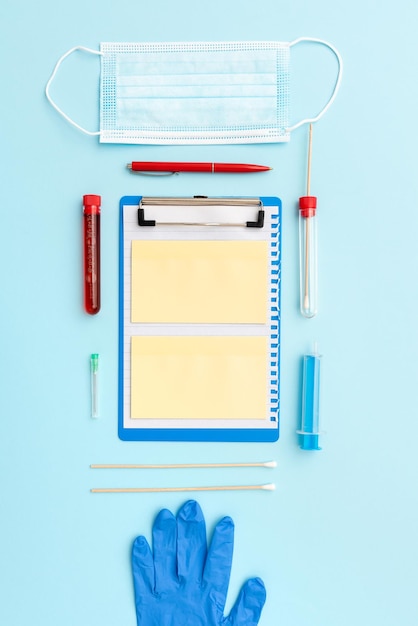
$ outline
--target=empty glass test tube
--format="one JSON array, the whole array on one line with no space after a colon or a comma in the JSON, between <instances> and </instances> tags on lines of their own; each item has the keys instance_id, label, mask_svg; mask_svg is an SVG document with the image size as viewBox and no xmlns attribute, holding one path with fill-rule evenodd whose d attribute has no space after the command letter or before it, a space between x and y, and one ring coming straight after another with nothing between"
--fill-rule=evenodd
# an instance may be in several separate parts
<instances>
[{"instance_id":1,"label":"empty glass test tube","mask_svg":"<svg viewBox=\"0 0 418 626\"><path fill-rule=\"evenodd\" d=\"M321 357L318 352L316 345L313 352L303 356L302 389L302 410L301 415L300 428L297 432L299 436L299 444L302 450L320 450L319 441L320 430L319 425L319 407L320 385L320 361Z\"/></svg>"}]
</instances>

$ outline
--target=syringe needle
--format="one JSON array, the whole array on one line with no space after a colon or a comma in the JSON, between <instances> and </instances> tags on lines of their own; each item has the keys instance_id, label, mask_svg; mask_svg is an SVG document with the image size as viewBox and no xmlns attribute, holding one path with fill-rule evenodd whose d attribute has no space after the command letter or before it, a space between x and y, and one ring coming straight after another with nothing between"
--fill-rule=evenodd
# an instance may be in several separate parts
<instances>
[{"instance_id":1,"label":"syringe needle","mask_svg":"<svg viewBox=\"0 0 418 626\"><path fill-rule=\"evenodd\" d=\"M95 418L99 417L98 398L98 378L99 356L97 353L91 355L90 363L91 373L91 417Z\"/></svg>"}]
</instances>

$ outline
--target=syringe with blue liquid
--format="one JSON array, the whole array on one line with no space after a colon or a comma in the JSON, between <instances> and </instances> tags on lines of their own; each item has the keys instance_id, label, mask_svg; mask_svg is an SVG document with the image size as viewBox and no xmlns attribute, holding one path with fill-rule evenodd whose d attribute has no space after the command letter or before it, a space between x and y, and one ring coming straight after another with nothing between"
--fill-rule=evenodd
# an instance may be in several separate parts
<instances>
[{"instance_id":1,"label":"syringe with blue liquid","mask_svg":"<svg viewBox=\"0 0 418 626\"><path fill-rule=\"evenodd\" d=\"M313 352L303 355L302 392L302 406L300 428L297 432L299 436L299 444L302 450L320 450L319 441L320 430L319 423L320 368L320 361L321 357L315 344Z\"/></svg>"}]
</instances>

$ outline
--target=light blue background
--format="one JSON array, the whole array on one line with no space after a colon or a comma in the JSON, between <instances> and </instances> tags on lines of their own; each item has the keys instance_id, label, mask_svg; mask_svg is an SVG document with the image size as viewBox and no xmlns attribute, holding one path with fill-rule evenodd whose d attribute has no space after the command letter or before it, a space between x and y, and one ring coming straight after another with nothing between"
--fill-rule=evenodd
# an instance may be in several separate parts
<instances>
[{"instance_id":1,"label":"light blue background","mask_svg":"<svg viewBox=\"0 0 418 626\"><path fill-rule=\"evenodd\" d=\"M205 512L209 534L220 517L228 513L236 523L236 541L228 610L244 579L257 574L264 579L269 596L260 623L265 626L412 626L418 622L417 587L417 365L418 252L417 169L417 6L415 0L287 1L212 0L202 4L193 0L165 2L87 0L71 2L4 0L1 9L1 208L0 227L1 295L0 460L1 482L0 623L9 626L135 626L130 564L131 543L138 533L150 537L152 521L160 508L178 509L188 494L94 495L88 491L95 486L177 486L276 482L276 492L195 494ZM117 439L118 198L127 195L277 195L283 199L283 243L281 437L277 444L125 443ZM303 35L327 39L338 47L346 63L342 87L334 106L313 130L312 193L318 196L320 221L320 314L310 321L298 314L297 198L305 193L307 128L294 131L290 144L230 146L172 147L102 145L66 124L45 100L44 87L58 57L76 44L97 48L101 41L291 40ZM83 313L81 287L81 197L87 193L102 194L102 312L95 318ZM317 340L323 354L322 415L325 431L322 452L305 453L296 446L296 432L300 401L300 357ZM293 53L293 119L318 111L333 82L335 64L329 52L302 46ZM54 87L57 99L81 123L97 129L99 60L78 55L68 60ZM275 168L269 174L238 176L183 175L163 180L135 177L124 168L127 161L138 160L209 160L265 163ZM90 463L230 462L277 459L278 469L101 471L89 469ZM89 354L100 352L100 421L90 420Z\"/></svg>"}]
</instances>

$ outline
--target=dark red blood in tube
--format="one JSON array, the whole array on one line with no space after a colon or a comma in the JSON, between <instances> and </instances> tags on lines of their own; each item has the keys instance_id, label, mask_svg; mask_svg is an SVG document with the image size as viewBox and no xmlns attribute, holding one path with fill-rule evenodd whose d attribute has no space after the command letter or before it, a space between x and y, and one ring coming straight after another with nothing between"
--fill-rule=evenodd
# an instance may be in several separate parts
<instances>
[{"instance_id":1,"label":"dark red blood in tube","mask_svg":"<svg viewBox=\"0 0 418 626\"><path fill-rule=\"evenodd\" d=\"M98 195L83 195L83 236L84 258L84 306L87 313L92 314L98 314L101 304L100 299L100 217L101 197Z\"/></svg>"}]
</instances>

